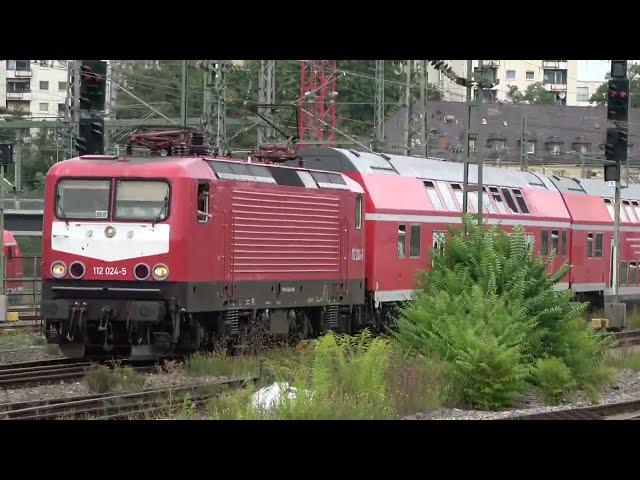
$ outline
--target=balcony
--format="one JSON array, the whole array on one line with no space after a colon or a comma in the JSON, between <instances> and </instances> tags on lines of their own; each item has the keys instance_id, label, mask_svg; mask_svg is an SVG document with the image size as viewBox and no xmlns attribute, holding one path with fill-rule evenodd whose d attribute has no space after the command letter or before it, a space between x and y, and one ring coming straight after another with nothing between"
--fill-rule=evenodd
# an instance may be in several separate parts
<instances>
[{"instance_id":1,"label":"balcony","mask_svg":"<svg viewBox=\"0 0 640 480\"><path fill-rule=\"evenodd\" d=\"M30 95L30 91L17 92L13 92L7 91L6 94L6 99L9 100L31 100Z\"/></svg>"},{"instance_id":2,"label":"balcony","mask_svg":"<svg viewBox=\"0 0 640 480\"><path fill-rule=\"evenodd\" d=\"M545 69L559 69L564 70L568 69L568 62L565 60L543 60L542 63L542 68Z\"/></svg>"},{"instance_id":3,"label":"balcony","mask_svg":"<svg viewBox=\"0 0 640 480\"><path fill-rule=\"evenodd\" d=\"M500 60L485 60L485 66L492 68L496 68L500 66Z\"/></svg>"},{"instance_id":4,"label":"balcony","mask_svg":"<svg viewBox=\"0 0 640 480\"><path fill-rule=\"evenodd\" d=\"M562 91L566 92L567 90L567 84L560 84L546 83L544 85L547 90L553 92L562 92Z\"/></svg>"},{"instance_id":5,"label":"balcony","mask_svg":"<svg viewBox=\"0 0 640 480\"><path fill-rule=\"evenodd\" d=\"M7 78L31 78L32 76L32 72L29 68L29 70L7 70L6 73Z\"/></svg>"}]
</instances>

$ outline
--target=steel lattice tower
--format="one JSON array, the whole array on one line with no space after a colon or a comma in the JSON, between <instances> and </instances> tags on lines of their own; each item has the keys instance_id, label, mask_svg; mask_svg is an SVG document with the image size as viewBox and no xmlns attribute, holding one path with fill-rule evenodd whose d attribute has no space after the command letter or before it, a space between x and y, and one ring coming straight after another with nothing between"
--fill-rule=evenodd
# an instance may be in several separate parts
<instances>
[{"instance_id":1,"label":"steel lattice tower","mask_svg":"<svg viewBox=\"0 0 640 480\"><path fill-rule=\"evenodd\" d=\"M299 144L324 145L332 144L335 140L336 134L336 99L337 95L336 82L336 60L301 60L300 65L300 93L298 123L299 138Z\"/></svg>"}]
</instances>

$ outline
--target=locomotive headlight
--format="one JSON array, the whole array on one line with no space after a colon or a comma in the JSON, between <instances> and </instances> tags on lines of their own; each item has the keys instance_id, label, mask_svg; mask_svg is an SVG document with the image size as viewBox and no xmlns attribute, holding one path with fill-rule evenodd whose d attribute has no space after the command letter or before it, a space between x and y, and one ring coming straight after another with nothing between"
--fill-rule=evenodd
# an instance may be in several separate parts
<instances>
[{"instance_id":1,"label":"locomotive headlight","mask_svg":"<svg viewBox=\"0 0 640 480\"><path fill-rule=\"evenodd\" d=\"M169 270L167 266L163 264L158 264L154 266L153 271L153 277L157 280L164 280L168 277L169 273Z\"/></svg>"},{"instance_id":2,"label":"locomotive headlight","mask_svg":"<svg viewBox=\"0 0 640 480\"><path fill-rule=\"evenodd\" d=\"M116 229L112 226L109 226L105 228L105 236L109 238L113 238L114 237L116 233Z\"/></svg>"},{"instance_id":3,"label":"locomotive headlight","mask_svg":"<svg viewBox=\"0 0 640 480\"><path fill-rule=\"evenodd\" d=\"M56 278L62 278L65 276L67 269L66 265L62 262L61 261L57 261L53 263L51 267L51 271L52 275Z\"/></svg>"}]
</instances>

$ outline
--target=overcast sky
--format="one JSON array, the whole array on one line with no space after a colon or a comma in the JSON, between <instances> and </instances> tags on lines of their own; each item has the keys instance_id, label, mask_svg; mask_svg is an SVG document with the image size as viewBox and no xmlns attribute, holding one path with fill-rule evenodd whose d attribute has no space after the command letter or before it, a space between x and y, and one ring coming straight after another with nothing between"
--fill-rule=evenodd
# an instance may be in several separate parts
<instances>
[{"instance_id":1,"label":"overcast sky","mask_svg":"<svg viewBox=\"0 0 640 480\"><path fill-rule=\"evenodd\" d=\"M590 81L604 81L606 73L610 72L610 60L578 60L578 71L577 76L579 80ZM639 63L639 60L629 60L630 63Z\"/></svg>"}]
</instances>

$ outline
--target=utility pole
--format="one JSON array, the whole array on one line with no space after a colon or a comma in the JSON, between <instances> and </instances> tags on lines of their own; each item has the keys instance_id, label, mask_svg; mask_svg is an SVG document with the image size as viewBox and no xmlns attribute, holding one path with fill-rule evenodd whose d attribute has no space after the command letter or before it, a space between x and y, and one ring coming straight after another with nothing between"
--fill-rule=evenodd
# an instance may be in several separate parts
<instances>
[{"instance_id":1,"label":"utility pole","mask_svg":"<svg viewBox=\"0 0 640 480\"><path fill-rule=\"evenodd\" d=\"M611 76L608 87L607 117L610 125L607 131L607 141L605 151L606 160L605 165L605 181L613 182L615 191L614 210L614 228L612 272L612 298L610 302L605 301L605 314L612 319L615 327L624 327L626 323L626 304L619 302L620 235L620 192L621 188L620 181L621 163L628 160L628 119L629 97L629 80L627 76L627 60L611 60Z\"/></svg>"},{"instance_id":2,"label":"utility pole","mask_svg":"<svg viewBox=\"0 0 640 480\"><path fill-rule=\"evenodd\" d=\"M521 171L528 171L528 156L527 147L528 141L527 118L527 114L528 113L524 112L521 118L521 128L520 151L520 157Z\"/></svg>"},{"instance_id":3,"label":"utility pole","mask_svg":"<svg viewBox=\"0 0 640 480\"><path fill-rule=\"evenodd\" d=\"M482 127L482 118L486 116L487 106L481 102L476 98L472 103L471 98L472 61L468 59L467 64L467 97L468 101L467 116L466 140L463 170L463 215L468 213L468 192L477 192L477 215L478 225L482 225L483 217L483 174L484 152L485 139L486 135ZM476 163L477 167L477 181L474 187L469 186L469 167L470 163ZM475 138L475 154L471 155L470 141ZM472 161L475 156L475 162Z\"/></svg>"},{"instance_id":4,"label":"utility pole","mask_svg":"<svg viewBox=\"0 0 640 480\"><path fill-rule=\"evenodd\" d=\"M424 112L423 120L421 123L420 136L423 149L423 156L428 159L428 136L429 132L428 127L428 82L427 61L422 59L420 66L421 69L420 74L420 96L421 104L423 107Z\"/></svg>"},{"instance_id":5,"label":"utility pole","mask_svg":"<svg viewBox=\"0 0 640 480\"><path fill-rule=\"evenodd\" d=\"M272 107L266 107L263 105L271 105L275 104L275 94L276 90L275 85L275 60L261 60L261 69L259 79L259 90L258 94L259 100L259 104L258 111L263 115L269 117L272 112ZM275 142L275 135L273 126L261 124L258 128L258 145L265 143L271 143Z\"/></svg>"},{"instance_id":6,"label":"utility pole","mask_svg":"<svg viewBox=\"0 0 640 480\"><path fill-rule=\"evenodd\" d=\"M223 60L206 60L206 71L204 79L204 98L202 123L205 136L208 141L215 139L214 144L220 155L225 155L226 145L226 91L224 77L226 70L226 62Z\"/></svg>"},{"instance_id":7,"label":"utility pole","mask_svg":"<svg viewBox=\"0 0 640 480\"><path fill-rule=\"evenodd\" d=\"M405 153L407 156L411 154L411 130L412 126L411 122L412 118L411 85L412 75L412 60L406 60L405 67L406 78L405 87L404 105L405 109L405 127L403 133L403 141Z\"/></svg>"},{"instance_id":8,"label":"utility pole","mask_svg":"<svg viewBox=\"0 0 640 480\"><path fill-rule=\"evenodd\" d=\"M385 140L384 128L385 114L385 96L384 92L385 88L385 60L376 60L375 81L375 102L374 106L375 138L377 146L383 145Z\"/></svg>"},{"instance_id":9,"label":"utility pole","mask_svg":"<svg viewBox=\"0 0 640 480\"><path fill-rule=\"evenodd\" d=\"M182 69L181 80L182 84L181 89L181 102L180 106L181 118L181 124L183 128L187 128L187 113L188 97L187 93L188 87L188 60L182 60Z\"/></svg>"}]
</instances>

